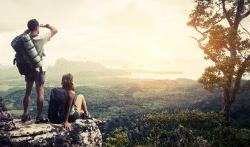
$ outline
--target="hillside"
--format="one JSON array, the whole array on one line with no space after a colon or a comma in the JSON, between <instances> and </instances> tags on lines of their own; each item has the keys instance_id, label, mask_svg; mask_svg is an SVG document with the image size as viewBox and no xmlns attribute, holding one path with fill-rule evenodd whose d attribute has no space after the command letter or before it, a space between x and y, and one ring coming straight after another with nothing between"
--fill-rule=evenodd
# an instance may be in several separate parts
<instances>
[{"instance_id":1,"label":"hillside","mask_svg":"<svg viewBox=\"0 0 250 147\"><path fill-rule=\"evenodd\" d=\"M85 95L91 115L96 118L107 121L105 125L100 128L104 139L104 145L114 145L119 146L120 143L130 145L149 145L153 143L166 143L167 141L161 140L154 142L154 139L145 143L145 138L152 137L152 133L165 132L167 137L174 135L172 133L184 129L188 134L192 136L191 141L185 143L193 143L197 145L197 140L205 141L209 142L208 146L214 143L211 138L215 137L214 134L218 128L220 131L221 122L216 123L216 127L211 128L212 130L210 138L200 132L204 128L209 121L202 121L206 124L199 124L196 118L200 116L217 121L222 118L218 112L221 110L222 101L220 97L220 91L211 92L204 90L200 84L195 81L188 79L164 80L144 80L124 78L120 78L119 75L130 74L126 71L109 69L97 63L87 62L67 61L61 58L53 67L49 67L45 93L45 102L43 111L46 113L48 107L49 93L52 88L60 86L61 74L73 71L76 81L76 93ZM22 98L24 93L23 80L16 76L16 72L14 68L10 68L4 72L10 74L6 75L1 72L5 77L0 80L2 81L0 95L4 97L4 101L7 107L15 118L21 117L22 109ZM235 131L242 135L241 129L250 129L249 123L250 101L250 91L242 92L232 108L232 122L233 128L228 130L234 137ZM174 119L186 119L185 115L191 115L195 118L188 118L187 122L177 122L177 126L171 131L164 127L155 126L159 121L163 117ZM36 96L34 88L31 97L30 112L34 118L35 112ZM151 127L141 130L137 127L147 122L143 121L148 118L153 122ZM199 133L190 134L195 128L184 125L189 122L200 125L200 129L195 131ZM235 144L238 140L241 143L249 139L246 134L247 139L235 138ZM217 136L217 141L221 140L220 136ZM151 129L157 127L158 131ZM151 132L148 135L145 131ZM165 123L170 123L167 119ZM156 138L160 137L155 134ZM184 126L180 128L178 125ZM132 136L136 134L140 136ZM131 139L131 135L135 140ZM201 134L202 138L199 138Z\"/></svg>"},{"instance_id":2,"label":"hillside","mask_svg":"<svg viewBox=\"0 0 250 147\"><path fill-rule=\"evenodd\" d=\"M114 85L114 83L107 85L101 85L77 86L76 89L77 93L81 93L85 95L90 106L91 112L97 117L99 116L104 119L108 119L112 116L127 114L130 112L151 112L157 110L175 108L187 108L191 105L204 99L207 99L213 95L201 88L200 89L198 83L191 83L187 84L181 80L172 81L170 80L161 81L147 80L132 80L122 84L122 80L119 84ZM24 93L24 89L17 90L13 89L8 90L3 93L5 98L6 104L10 110L18 112L18 110L22 110L22 97ZM52 87L47 87L46 90L45 110L46 112L47 102L49 98L49 94ZM32 101L31 106L35 104L36 95L34 90L31 97ZM31 107L31 110L34 111L35 109ZM178 90L182 88L182 91ZM59 82L57 85L59 86Z\"/></svg>"}]
</instances>

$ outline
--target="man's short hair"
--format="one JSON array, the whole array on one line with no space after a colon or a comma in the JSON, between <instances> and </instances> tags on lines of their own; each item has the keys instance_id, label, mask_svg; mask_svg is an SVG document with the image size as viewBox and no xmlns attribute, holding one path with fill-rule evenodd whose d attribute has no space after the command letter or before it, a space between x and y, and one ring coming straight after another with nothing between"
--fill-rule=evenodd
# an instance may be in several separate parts
<instances>
[{"instance_id":1,"label":"man's short hair","mask_svg":"<svg viewBox=\"0 0 250 147\"><path fill-rule=\"evenodd\" d=\"M37 30L35 29L39 26L39 22L35 19L32 19L28 21L27 26L30 31L32 31Z\"/></svg>"}]
</instances>

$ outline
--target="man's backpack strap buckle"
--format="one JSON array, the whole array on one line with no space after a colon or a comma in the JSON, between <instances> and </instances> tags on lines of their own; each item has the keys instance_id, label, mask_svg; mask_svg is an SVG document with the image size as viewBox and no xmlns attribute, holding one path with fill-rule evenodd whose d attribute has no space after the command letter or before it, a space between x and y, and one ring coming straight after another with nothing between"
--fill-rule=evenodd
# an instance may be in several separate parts
<instances>
[{"instance_id":1,"label":"man's backpack strap buckle","mask_svg":"<svg viewBox=\"0 0 250 147\"><path fill-rule=\"evenodd\" d=\"M17 64L16 63L16 58L14 58L13 61L13 65Z\"/></svg>"}]
</instances>

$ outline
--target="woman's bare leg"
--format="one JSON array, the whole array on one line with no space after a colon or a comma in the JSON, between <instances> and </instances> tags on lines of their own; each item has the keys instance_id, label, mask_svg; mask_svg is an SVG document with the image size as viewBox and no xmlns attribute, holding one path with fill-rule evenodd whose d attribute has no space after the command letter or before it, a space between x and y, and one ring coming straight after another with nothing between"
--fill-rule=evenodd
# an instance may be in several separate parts
<instances>
[{"instance_id":1,"label":"woman's bare leg","mask_svg":"<svg viewBox=\"0 0 250 147\"><path fill-rule=\"evenodd\" d=\"M77 96L75 103L77 111L81 114L84 113L84 114L88 114L87 106L85 98L82 94L81 94Z\"/></svg>"}]
</instances>

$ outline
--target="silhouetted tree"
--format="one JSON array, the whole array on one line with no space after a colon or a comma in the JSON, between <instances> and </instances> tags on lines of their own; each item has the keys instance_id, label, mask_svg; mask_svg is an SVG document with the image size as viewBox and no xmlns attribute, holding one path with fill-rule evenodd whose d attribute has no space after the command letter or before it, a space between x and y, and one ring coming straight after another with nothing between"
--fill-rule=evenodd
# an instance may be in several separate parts
<instances>
[{"instance_id":1,"label":"silhouetted tree","mask_svg":"<svg viewBox=\"0 0 250 147\"><path fill-rule=\"evenodd\" d=\"M243 27L241 23L249 16L250 12L250 0L194 0L195 4L194 8L191 13L189 18L188 25L193 28L199 33L200 37L193 37L197 42L199 46L203 51L205 55L205 59L211 60L213 63L213 65L206 68L199 81L206 89L211 90L218 88L223 89L223 111L228 125L230 121L230 111L231 107L242 87L241 80L246 73L250 71L249 64L250 66L250 42L249 37L250 33Z\"/></svg>"}]
</instances>

